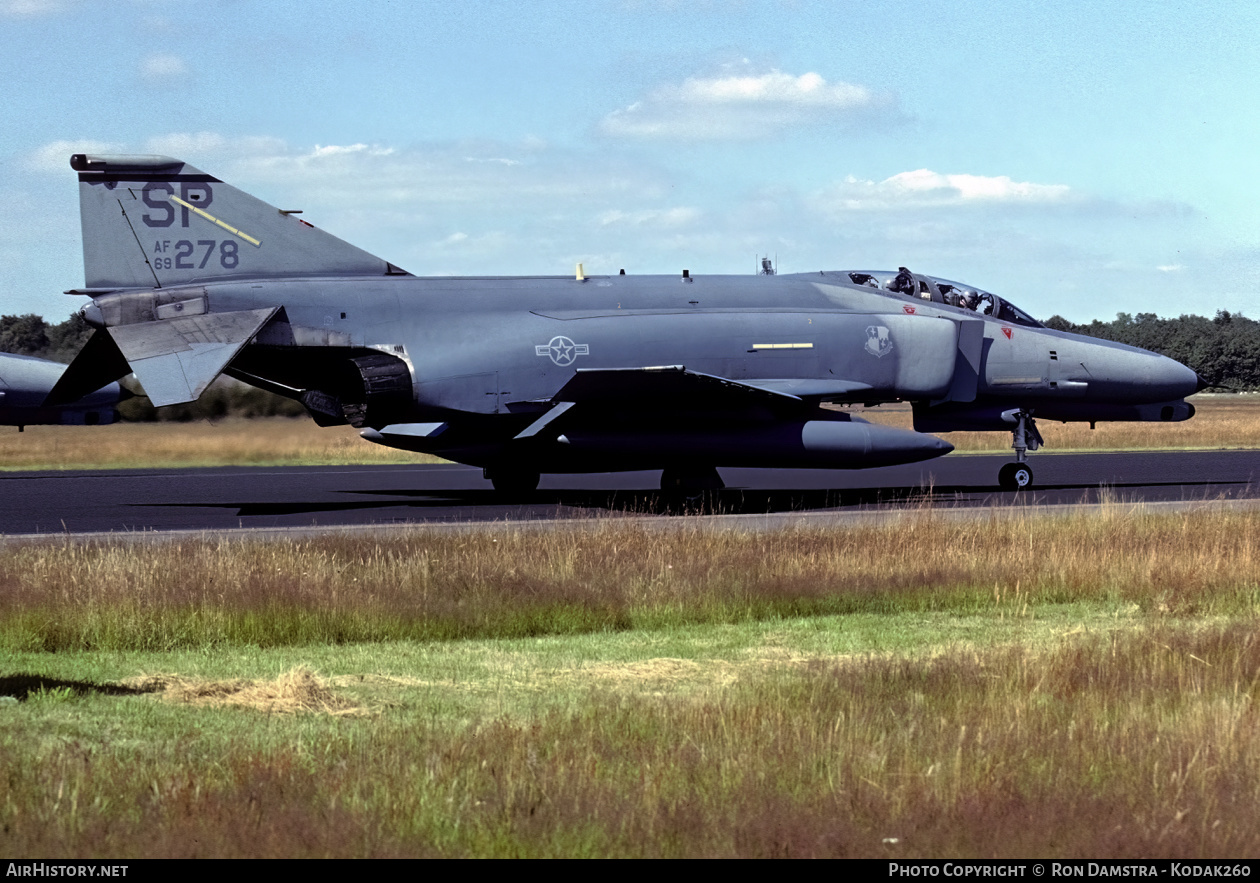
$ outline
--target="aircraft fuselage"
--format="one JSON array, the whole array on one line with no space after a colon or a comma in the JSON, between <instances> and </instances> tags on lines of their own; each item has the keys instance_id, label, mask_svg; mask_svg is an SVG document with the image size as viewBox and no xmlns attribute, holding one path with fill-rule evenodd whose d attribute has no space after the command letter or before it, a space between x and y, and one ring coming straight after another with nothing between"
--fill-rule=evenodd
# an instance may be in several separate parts
<instances>
[{"instance_id":1,"label":"aircraft fuselage","mask_svg":"<svg viewBox=\"0 0 1260 883\"><path fill-rule=\"evenodd\" d=\"M504 446L553 404L577 372L673 366L802 399L799 424L842 416L807 403L914 401L918 430L1011 429L1010 411L1020 409L1054 420L1181 420L1194 411L1181 399L1198 388L1195 373L1172 360L1132 347L1005 321L959 308L856 286L842 271L772 276L653 276L428 278L410 276L233 280L100 296L86 314L96 323L165 312L180 304L187 313L240 313L280 306L284 309L234 358L228 372L251 381L261 379L296 391L324 389L344 405L353 397L371 398L349 361L378 352L397 362L411 394L368 402L355 424L377 431L394 424L446 424L446 430L432 437L400 436L373 439L487 466L508 455ZM546 472L609 469L614 456L637 467L704 457L721 465L874 465L940 455L949 445L904 439L811 454L798 445L784 447L770 426L780 419L783 403L768 395L762 410L745 400L680 403L672 393L635 390L628 400L611 387L606 396L582 402L583 427L529 450Z\"/></svg>"}]
</instances>

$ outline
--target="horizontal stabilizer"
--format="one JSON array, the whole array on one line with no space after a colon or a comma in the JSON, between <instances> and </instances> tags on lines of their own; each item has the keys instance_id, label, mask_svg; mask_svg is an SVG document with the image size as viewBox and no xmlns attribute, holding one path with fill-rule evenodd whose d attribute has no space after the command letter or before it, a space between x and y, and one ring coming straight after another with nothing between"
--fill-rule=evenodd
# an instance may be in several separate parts
<instances>
[{"instance_id":1,"label":"horizontal stabilizer","mask_svg":"<svg viewBox=\"0 0 1260 883\"><path fill-rule=\"evenodd\" d=\"M382 444L389 445L399 440L436 438L449 428L447 423L443 422L430 423L391 424L379 429L368 428L361 430L360 435L367 440Z\"/></svg>"},{"instance_id":2,"label":"horizontal stabilizer","mask_svg":"<svg viewBox=\"0 0 1260 883\"><path fill-rule=\"evenodd\" d=\"M131 370L126 359L106 330L95 331L73 361L62 374L43 403L44 407L53 407L70 403L127 375Z\"/></svg>"},{"instance_id":3,"label":"horizontal stabilizer","mask_svg":"<svg viewBox=\"0 0 1260 883\"><path fill-rule=\"evenodd\" d=\"M119 326L108 330L155 407L194 401L248 342L280 308L273 307L239 312L214 313Z\"/></svg>"}]
</instances>

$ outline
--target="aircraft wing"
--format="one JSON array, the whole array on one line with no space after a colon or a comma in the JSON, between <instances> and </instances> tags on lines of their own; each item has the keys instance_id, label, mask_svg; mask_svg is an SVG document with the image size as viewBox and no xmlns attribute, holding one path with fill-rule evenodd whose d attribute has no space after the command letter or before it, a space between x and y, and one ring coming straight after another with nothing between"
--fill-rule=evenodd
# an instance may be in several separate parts
<instances>
[{"instance_id":1,"label":"aircraft wing","mask_svg":"<svg viewBox=\"0 0 1260 883\"><path fill-rule=\"evenodd\" d=\"M658 408L679 405L700 410L745 407L754 403L776 407L791 407L803 403L799 396L772 388L745 383L689 370L682 366L659 366L655 367L619 369L580 369L552 398L551 402L620 407L636 400L648 400Z\"/></svg>"},{"instance_id":2,"label":"aircraft wing","mask_svg":"<svg viewBox=\"0 0 1260 883\"><path fill-rule=\"evenodd\" d=\"M132 371L143 386L153 405L162 406L194 401L240 351L276 313L279 307L252 310L204 314L115 326L96 332L50 393L45 404L56 405L78 398L84 389L95 389Z\"/></svg>"},{"instance_id":3,"label":"aircraft wing","mask_svg":"<svg viewBox=\"0 0 1260 883\"><path fill-rule=\"evenodd\" d=\"M616 369L581 369L549 400L550 408L515 438L520 439L539 437L548 426L554 432L559 430L557 423L563 415L623 413L710 412L747 416L760 411L768 416L780 417L811 411L820 395L836 395L868 387L864 384L800 380L761 380L745 382L689 370L683 366L655 366L651 367Z\"/></svg>"},{"instance_id":4,"label":"aircraft wing","mask_svg":"<svg viewBox=\"0 0 1260 883\"><path fill-rule=\"evenodd\" d=\"M770 379L751 381L743 381L742 385L753 388L785 394L802 399L825 401L852 400L855 395L872 388L871 384L852 381L807 379Z\"/></svg>"},{"instance_id":5,"label":"aircraft wing","mask_svg":"<svg viewBox=\"0 0 1260 883\"><path fill-rule=\"evenodd\" d=\"M869 384L842 380L778 379L736 380L689 370L682 366L615 369L578 369L576 375L552 398L552 402L565 402L606 404L613 400L648 399L659 405L680 404L689 409L709 409L746 406L755 403L780 408L801 405L807 401L846 397L871 388Z\"/></svg>"}]
</instances>

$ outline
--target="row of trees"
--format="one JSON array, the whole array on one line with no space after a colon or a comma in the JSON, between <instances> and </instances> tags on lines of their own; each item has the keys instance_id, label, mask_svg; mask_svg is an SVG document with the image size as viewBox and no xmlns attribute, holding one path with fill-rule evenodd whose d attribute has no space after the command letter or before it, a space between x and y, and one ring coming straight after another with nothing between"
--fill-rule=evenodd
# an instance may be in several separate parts
<instances>
[{"instance_id":1,"label":"row of trees","mask_svg":"<svg viewBox=\"0 0 1260 883\"><path fill-rule=\"evenodd\" d=\"M0 352L37 357L68 364L90 337L93 329L77 312L60 324L50 325L40 316L33 314L0 316Z\"/></svg>"}]
</instances>

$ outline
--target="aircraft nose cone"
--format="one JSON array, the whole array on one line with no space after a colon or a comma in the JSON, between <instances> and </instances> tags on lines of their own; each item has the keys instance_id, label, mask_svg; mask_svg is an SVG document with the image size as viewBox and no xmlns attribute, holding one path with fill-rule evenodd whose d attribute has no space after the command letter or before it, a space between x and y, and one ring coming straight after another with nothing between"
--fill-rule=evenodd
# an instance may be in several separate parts
<instances>
[{"instance_id":1,"label":"aircraft nose cone","mask_svg":"<svg viewBox=\"0 0 1260 883\"><path fill-rule=\"evenodd\" d=\"M1202 391L1211 385L1209 382L1196 372L1197 383L1196 392Z\"/></svg>"},{"instance_id":2,"label":"aircraft nose cone","mask_svg":"<svg viewBox=\"0 0 1260 883\"><path fill-rule=\"evenodd\" d=\"M1156 386L1165 386L1172 392L1167 398L1183 398L1199 391L1204 388L1203 379L1194 371L1188 367L1172 359L1160 356L1160 363L1153 373L1155 376L1151 378Z\"/></svg>"},{"instance_id":3,"label":"aircraft nose cone","mask_svg":"<svg viewBox=\"0 0 1260 883\"><path fill-rule=\"evenodd\" d=\"M1202 379L1190 368L1170 358L1140 349L1125 347L1094 353L1087 366L1091 393L1103 399L1137 402L1157 402L1184 398L1202 389Z\"/></svg>"}]
</instances>

